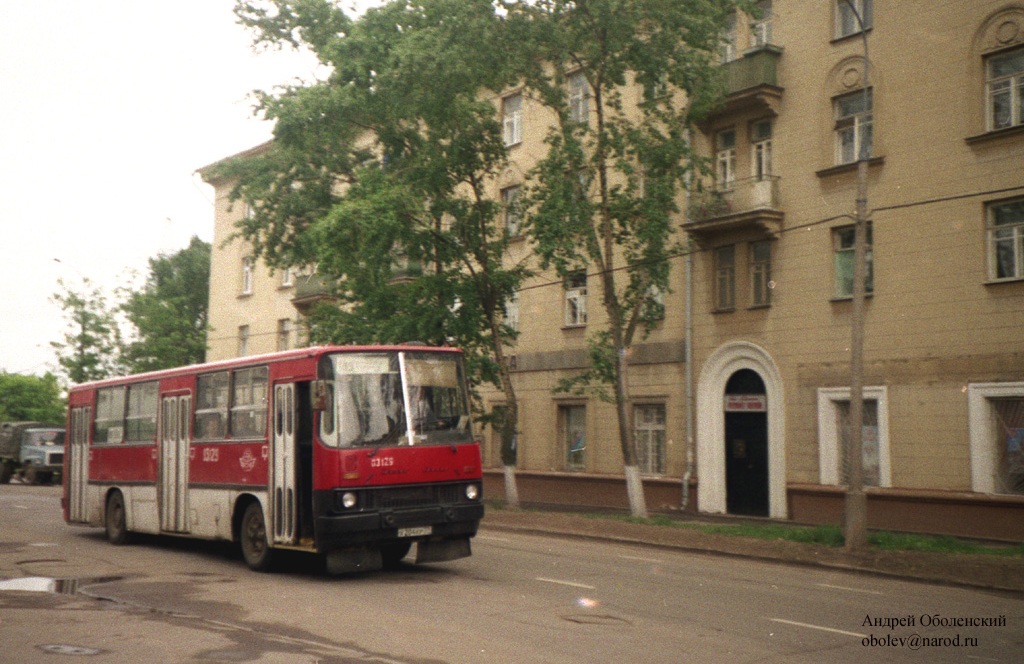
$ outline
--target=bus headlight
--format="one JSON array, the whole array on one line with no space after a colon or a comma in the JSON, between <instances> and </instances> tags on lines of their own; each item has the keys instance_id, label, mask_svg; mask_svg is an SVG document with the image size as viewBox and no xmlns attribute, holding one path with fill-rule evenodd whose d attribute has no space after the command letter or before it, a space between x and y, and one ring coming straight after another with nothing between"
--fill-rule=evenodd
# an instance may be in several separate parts
<instances>
[{"instance_id":1,"label":"bus headlight","mask_svg":"<svg viewBox=\"0 0 1024 664\"><path fill-rule=\"evenodd\" d=\"M465 489L465 494L468 500L474 501L478 499L480 494L479 487L474 484L468 484Z\"/></svg>"},{"instance_id":2,"label":"bus headlight","mask_svg":"<svg viewBox=\"0 0 1024 664\"><path fill-rule=\"evenodd\" d=\"M346 509L350 509L354 507L357 503L357 495L352 492L345 492L341 497L341 503L342 507Z\"/></svg>"}]
</instances>

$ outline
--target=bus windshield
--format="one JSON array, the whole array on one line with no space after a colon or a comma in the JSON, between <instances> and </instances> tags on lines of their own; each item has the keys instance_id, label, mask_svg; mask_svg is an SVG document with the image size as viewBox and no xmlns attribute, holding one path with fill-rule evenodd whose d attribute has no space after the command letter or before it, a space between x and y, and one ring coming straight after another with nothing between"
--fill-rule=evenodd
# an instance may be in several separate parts
<instances>
[{"instance_id":1,"label":"bus windshield","mask_svg":"<svg viewBox=\"0 0 1024 664\"><path fill-rule=\"evenodd\" d=\"M460 358L455 355L424 352L390 352L386 353L333 353L324 368L330 388L328 404L321 417L321 438L327 444L341 447L452 444L472 442L467 396L464 389Z\"/></svg>"}]
</instances>

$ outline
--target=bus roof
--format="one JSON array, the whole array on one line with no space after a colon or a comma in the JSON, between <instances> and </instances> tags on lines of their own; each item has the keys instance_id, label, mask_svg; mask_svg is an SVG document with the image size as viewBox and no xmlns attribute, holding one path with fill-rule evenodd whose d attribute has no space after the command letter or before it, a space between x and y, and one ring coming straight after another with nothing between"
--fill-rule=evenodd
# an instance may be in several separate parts
<instances>
[{"instance_id":1,"label":"bus roof","mask_svg":"<svg viewBox=\"0 0 1024 664\"><path fill-rule=\"evenodd\" d=\"M389 345L328 345L307 347L258 355L233 358L211 362L104 379L73 385L70 392L145 380L152 380L189 374L261 364L267 364L321 356L328 353L385 352L408 351L449 353L462 354L459 348L410 343Z\"/></svg>"}]
</instances>

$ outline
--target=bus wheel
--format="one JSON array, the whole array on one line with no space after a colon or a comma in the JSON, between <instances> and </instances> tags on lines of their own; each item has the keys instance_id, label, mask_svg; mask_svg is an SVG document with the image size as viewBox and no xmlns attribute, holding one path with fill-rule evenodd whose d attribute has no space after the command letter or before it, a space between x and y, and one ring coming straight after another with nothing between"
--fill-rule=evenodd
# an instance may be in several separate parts
<instances>
[{"instance_id":1,"label":"bus wheel","mask_svg":"<svg viewBox=\"0 0 1024 664\"><path fill-rule=\"evenodd\" d=\"M126 515L123 495L118 491L114 491L107 500L105 516L105 528L107 540L112 544L117 545L122 545L127 544L130 540L130 534L126 525Z\"/></svg>"},{"instance_id":2,"label":"bus wheel","mask_svg":"<svg viewBox=\"0 0 1024 664\"><path fill-rule=\"evenodd\" d=\"M262 510L258 502L254 502L249 504L244 513L241 523L239 535L242 555L245 562L250 568L256 571L267 571L271 569L274 553L268 543L265 522Z\"/></svg>"},{"instance_id":3,"label":"bus wheel","mask_svg":"<svg viewBox=\"0 0 1024 664\"><path fill-rule=\"evenodd\" d=\"M383 565L385 569L393 569L397 567L402 559L407 555L411 548L411 542L395 542L381 545L381 550Z\"/></svg>"}]
</instances>

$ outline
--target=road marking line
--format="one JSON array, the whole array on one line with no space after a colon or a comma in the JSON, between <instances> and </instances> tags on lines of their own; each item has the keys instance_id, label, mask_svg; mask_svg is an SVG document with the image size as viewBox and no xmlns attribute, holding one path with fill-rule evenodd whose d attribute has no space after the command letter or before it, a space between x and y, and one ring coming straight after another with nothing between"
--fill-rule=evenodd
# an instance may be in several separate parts
<instances>
[{"instance_id":1,"label":"road marking line","mask_svg":"<svg viewBox=\"0 0 1024 664\"><path fill-rule=\"evenodd\" d=\"M627 555L619 555L619 557L624 559L642 562L656 563L660 564L663 560L644 557Z\"/></svg>"},{"instance_id":2,"label":"road marking line","mask_svg":"<svg viewBox=\"0 0 1024 664\"><path fill-rule=\"evenodd\" d=\"M769 618L770 621L796 626L823 631L845 635L861 638L866 638L868 635L858 633L835 629L821 626L775 618Z\"/></svg>"},{"instance_id":3,"label":"road marking line","mask_svg":"<svg viewBox=\"0 0 1024 664\"><path fill-rule=\"evenodd\" d=\"M594 586L561 580L539 577L538 576L535 580L543 582L556 584L579 588L592 590L596 589Z\"/></svg>"},{"instance_id":4,"label":"road marking line","mask_svg":"<svg viewBox=\"0 0 1024 664\"><path fill-rule=\"evenodd\" d=\"M848 587L823 583L819 583L818 586L826 588L843 590L868 594L879 595L883 595L884 593L872 590Z\"/></svg>"}]
</instances>

